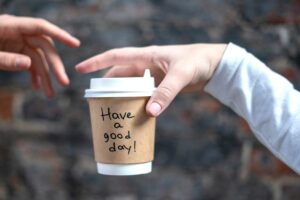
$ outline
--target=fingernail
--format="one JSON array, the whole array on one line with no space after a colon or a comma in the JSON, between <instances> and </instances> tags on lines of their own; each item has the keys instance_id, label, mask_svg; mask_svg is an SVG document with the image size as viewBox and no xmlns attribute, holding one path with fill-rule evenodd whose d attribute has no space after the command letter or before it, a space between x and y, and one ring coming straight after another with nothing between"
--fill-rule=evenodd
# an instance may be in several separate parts
<instances>
[{"instance_id":1,"label":"fingernail","mask_svg":"<svg viewBox=\"0 0 300 200\"><path fill-rule=\"evenodd\" d=\"M76 65L75 68L77 70L80 68L81 64L82 63L80 63Z\"/></svg>"},{"instance_id":2,"label":"fingernail","mask_svg":"<svg viewBox=\"0 0 300 200\"><path fill-rule=\"evenodd\" d=\"M84 71L84 66L83 62L81 63L78 64L78 66L77 64L75 68L77 72L83 73Z\"/></svg>"},{"instance_id":3,"label":"fingernail","mask_svg":"<svg viewBox=\"0 0 300 200\"><path fill-rule=\"evenodd\" d=\"M26 68L30 67L31 61L29 58L25 57L17 57L16 60L16 68Z\"/></svg>"},{"instance_id":4,"label":"fingernail","mask_svg":"<svg viewBox=\"0 0 300 200\"><path fill-rule=\"evenodd\" d=\"M78 46L82 43L81 42L79 39L75 38L75 40Z\"/></svg>"},{"instance_id":5,"label":"fingernail","mask_svg":"<svg viewBox=\"0 0 300 200\"><path fill-rule=\"evenodd\" d=\"M70 83L70 81L67 75L65 73L64 78L64 85L69 85Z\"/></svg>"},{"instance_id":6,"label":"fingernail","mask_svg":"<svg viewBox=\"0 0 300 200\"><path fill-rule=\"evenodd\" d=\"M75 46L78 46L76 47L80 46L81 42L80 40L75 37L71 35L69 36L71 36Z\"/></svg>"},{"instance_id":7,"label":"fingernail","mask_svg":"<svg viewBox=\"0 0 300 200\"><path fill-rule=\"evenodd\" d=\"M61 75L61 79L62 78L60 82L62 86L64 86L69 85L70 81L66 72L65 70Z\"/></svg>"},{"instance_id":8,"label":"fingernail","mask_svg":"<svg viewBox=\"0 0 300 200\"><path fill-rule=\"evenodd\" d=\"M151 103L148 109L148 111L149 111L151 115L156 116L159 114L162 108L161 105L155 102L154 102L152 103Z\"/></svg>"}]
</instances>

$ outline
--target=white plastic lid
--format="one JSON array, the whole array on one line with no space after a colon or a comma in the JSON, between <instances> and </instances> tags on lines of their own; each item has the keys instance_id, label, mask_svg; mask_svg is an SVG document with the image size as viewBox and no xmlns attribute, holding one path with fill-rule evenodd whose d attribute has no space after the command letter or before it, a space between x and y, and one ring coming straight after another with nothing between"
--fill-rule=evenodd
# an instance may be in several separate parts
<instances>
[{"instance_id":1,"label":"white plastic lid","mask_svg":"<svg viewBox=\"0 0 300 200\"><path fill-rule=\"evenodd\" d=\"M97 97L120 97L147 96L151 96L155 88L154 78L150 76L150 70L146 69L143 77L132 77L110 78L95 78L91 79L90 84L90 88L86 90L85 91L85 96L86 98Z\"/></svg>"},{"instance_id":2,"label":"white plastic lid","mask_svg":"<svg viewBox=\"0 0 300 200\"><path fill-rule=\"evenodd\" d=\"M108 175L123 176L134 175L138 175L150 173L152 170L152 162L146 162L148 163L129 164L111 164L97 163L97 170L99 174Z\"/></svg>"}]
</instances>

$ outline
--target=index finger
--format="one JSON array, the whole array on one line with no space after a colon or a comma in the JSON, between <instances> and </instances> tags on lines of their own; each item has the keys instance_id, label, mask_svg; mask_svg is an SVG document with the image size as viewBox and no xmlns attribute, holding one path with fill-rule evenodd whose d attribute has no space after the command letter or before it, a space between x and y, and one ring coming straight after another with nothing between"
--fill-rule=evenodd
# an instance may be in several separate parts
<instances>
[{"instance_id":1,"label":"index finger","mask_svg":"<svg viewBox=\"0 0 300 200\"><path fill-rule=\"evenodd\" d=\"M58 40L59 41L71 47L77 47L80 45L80 41L76 38L74 37L64 30L53 24L47 21L48 20L34 18L24 17L20 17L20 20L17 20L17 26L20 32L24 34L33 35L38 35L38 34L42 35L46 35Z\"/></svg>"},{"instance_id":2,"label":"index finger","mask_svg":"<svg viewBox=\"0 0 300 200\"><path fill-rule=\"evenodd\" d=\"M95 56L84 61L80 63L76 66L76 70L81 73L86 73L93 72L97 70L106 68L115 65L135 65L133 66L144 64L148 65L153 64L154 58L154 51L153 47L146 47L142 48L134 47L126 47L128 48L123 48L110 50L103 53Z\"/></svg>"}]
</instances>

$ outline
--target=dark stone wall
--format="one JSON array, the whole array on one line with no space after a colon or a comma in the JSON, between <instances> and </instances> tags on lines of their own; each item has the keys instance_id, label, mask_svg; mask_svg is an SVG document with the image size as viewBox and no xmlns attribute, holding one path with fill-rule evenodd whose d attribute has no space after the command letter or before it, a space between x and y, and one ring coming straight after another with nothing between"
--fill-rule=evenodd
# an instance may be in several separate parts
<instances>
[{"instance_id":1,"label":"dark stone wall","mask_svg":"<svg viewBox=\"0 0 300 200\"><path fill-rule=\"evenodd\" d=\"M84 89L88 87L90 78L101 76L104 72L81 75L75 72L74 66L83 59L112 48L128 46L138 46L172 44L233 42L244 47L266 63L274 70L288 78L300 90L300 29L299 0L291 0L287 1L275 0L260 1L256 0L160 0L42 0L0 0L0 12L11 14L45 18L67 30L82 40L80 49L70 49L56 43L71 80L71 86L62 89L56 84L57 97L49 100L40 93L30 89L28 74L0 72L0 199L74 200L81 199L130 200L145 199L230 200L298 199L300 195L300 178L270 154L254 137L245 121L211 97L203 92L195 94L180 94L171 105L157 120L156 150L152 174L130 177L114 177L97 175L93 155L88 108L83 95Z\"/></svg>"}]
</instances>

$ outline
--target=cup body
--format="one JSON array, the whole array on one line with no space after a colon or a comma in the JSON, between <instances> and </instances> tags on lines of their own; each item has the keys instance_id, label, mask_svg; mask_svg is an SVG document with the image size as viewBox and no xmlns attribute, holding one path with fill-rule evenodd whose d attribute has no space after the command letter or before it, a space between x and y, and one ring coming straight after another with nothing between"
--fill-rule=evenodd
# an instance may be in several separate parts
<instances>
[{"instance_id":1,"label":"cup body","mask_svg":"<svg viewBox=\"0 0 300 200\"><path fill-rule=\"evenodd\" d=\"M152 171L152 162L154 158L155 128L155 118L148 116L145 111L146 104L154 89L154 80L142 77L144 78L126 78L92 79L90 89L86 91L85 97L86 97L89 105L92 130L94 153L98 171L100 174L113 175L135 175L148 173ZM144 83L145 87L141 87L140 83ZM145 79L147 84L145 86Z\"/></svg>"}]
</instances>

